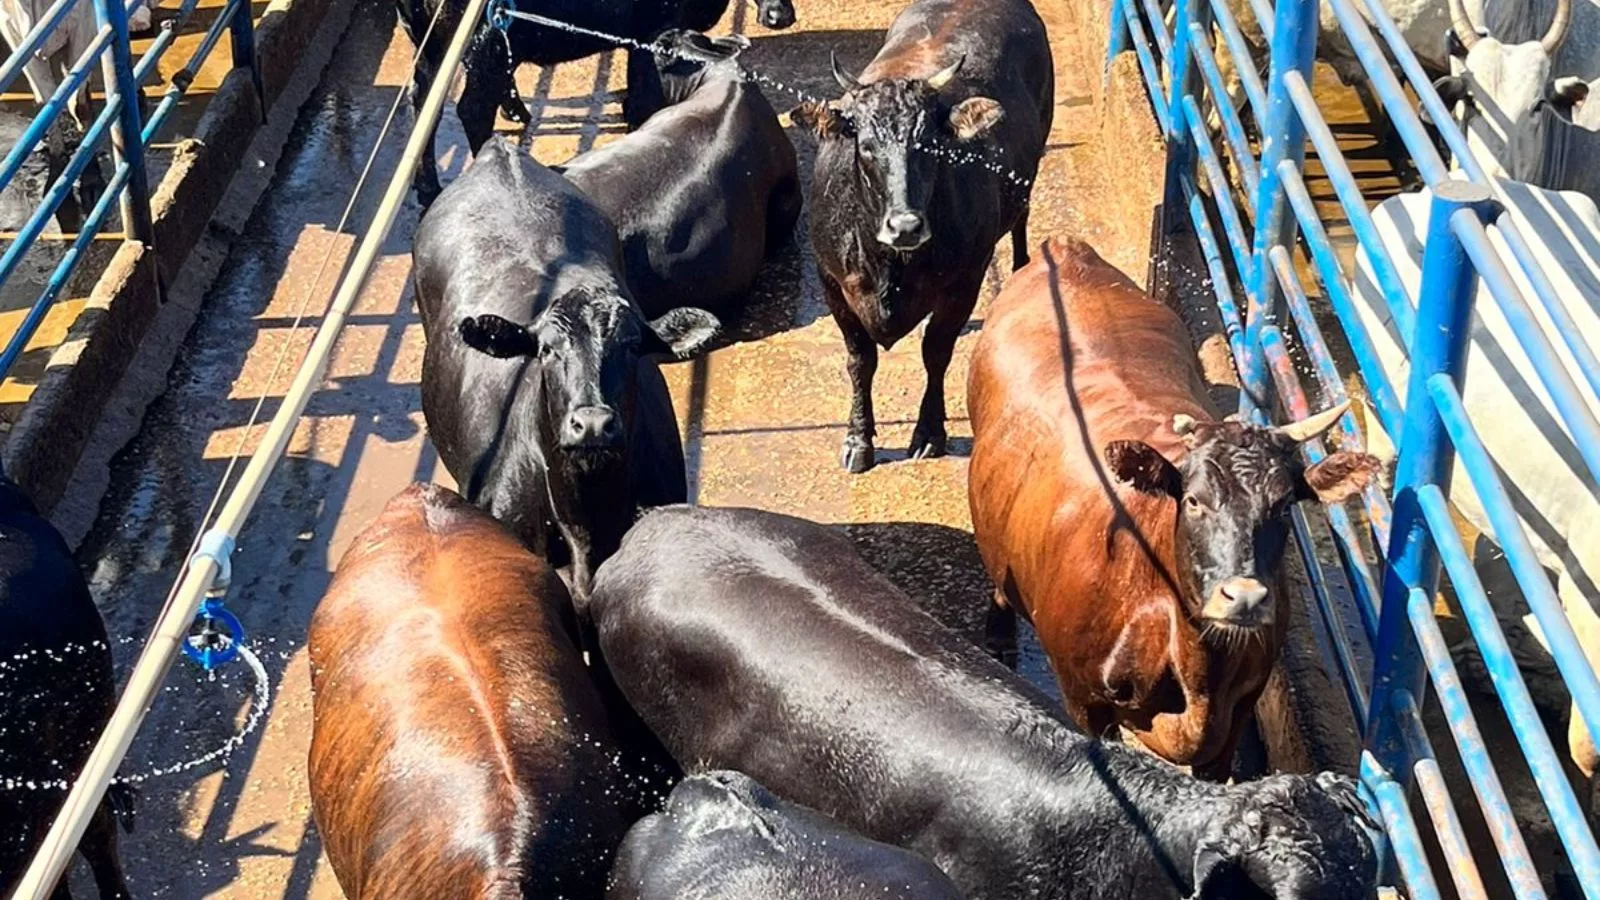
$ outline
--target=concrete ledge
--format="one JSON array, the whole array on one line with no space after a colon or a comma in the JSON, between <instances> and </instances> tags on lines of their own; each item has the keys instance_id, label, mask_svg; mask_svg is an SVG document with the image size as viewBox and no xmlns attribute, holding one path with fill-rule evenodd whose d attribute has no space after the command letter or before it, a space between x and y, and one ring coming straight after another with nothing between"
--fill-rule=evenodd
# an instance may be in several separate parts
<instances>
[{"instance_id":1,"label":"concrete ledge","mask_svg":"<svg viewBox=\"0 0 1600 900\"><path fill-rule=\"evenodd\" d=\"M155 231L155 249L128 241L120 248L97 283L85 309L71 327L63 344L53 353L44 374L1 450L6 472L31 494L42 511L49 514L61 499L102 414L160 310L160 286L169 284L202 238L265 117L247 70L230 71L209 102L192 138L182 141L166 174L151 199ZM274 0L256 26L265 107L270 110L306 58L305 50L332 9L348 0Z\"/></svg>"}]
</instances>

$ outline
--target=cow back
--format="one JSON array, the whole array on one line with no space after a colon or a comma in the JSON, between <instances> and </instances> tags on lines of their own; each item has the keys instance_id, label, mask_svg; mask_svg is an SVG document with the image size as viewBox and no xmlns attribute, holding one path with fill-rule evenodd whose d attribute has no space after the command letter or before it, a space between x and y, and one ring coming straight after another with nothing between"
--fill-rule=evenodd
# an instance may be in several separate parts
<instances>
[{"instance_id":1,"label":"cow back","mask_svg":"<svg viewBox=\"0 0 1600 900\"><path fill-rule=\"evenodd\" d=\"M1054 666L1069 707L1081 720L1084 707L1111 702L1135 711L1144 728L1179 732L1152 736L1152 745L1167 745L1178 759L1203 753L1198 725L1209 719L1207 685L1227 681L1201 643L1183 600L1175 565L1175 499L1144 494L1117 481L1104 463L1104 448L1112 441L1144 441L1176 462L1185 451L1171 424L1175 413L1215 420L1185 329L1176 314L1144 293L1082 241L1052 240L1041 248L1031 265L1013 276L990 310L969 374L968 405L975 435L968 482L974 530L985 565L1004 600L1031 618ZM1159 713L1185 713L1185 723L1151 718Z\"/></svg>"},{"instance_id":2,"label":"cow back","mask_svg":"<svg viewBox=\"0 0 1600 900\"><path fill-rule=\"evenodd\" d=\"M566 590L552 570L489 517L441 487L417 484L399 495L351 545L312 621L309 639L314 715L310 768L313 807L326 852L347 896L498 896L509 885L539 887L537 895L591 895L602 882L609 858L630 819L617 748L599 691L591 682L577 645Z\"/></svg>"}]
</instances>

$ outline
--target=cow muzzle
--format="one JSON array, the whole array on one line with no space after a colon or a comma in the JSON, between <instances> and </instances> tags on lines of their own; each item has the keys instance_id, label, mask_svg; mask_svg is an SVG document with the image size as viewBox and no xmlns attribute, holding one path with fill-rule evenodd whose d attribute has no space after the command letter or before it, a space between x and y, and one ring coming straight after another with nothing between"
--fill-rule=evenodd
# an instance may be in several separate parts
<instances>
[{"instance_id":1,"label":"cow muzzle","mask_svg":"<svg viewBox=\"0 0 1600 900\"><path fill-rule=\"evenodd\" d=\"M623 432L620 418L613 409L603 406L582 406L572 410L562 428L559 440L562 448L568 450L597 451L615 451L621 449L623 442Z\"/></svg>"},{"instance_id":2,"label":"cow muzzle","mask_svg":"<svg viewBox=\"0 0 1600 900\"><path fill-rule=\"evenodd\" d=\"M920 213L907 211L888 214L883 220L876 238L880 243L895 249L906 251L917 249L929 240L930 235L925 218Z\"/></svg>"},{"instance_id":3,"label":"cow muzzle","mask_svg":"<svg viewBox=\"0 0 1600 900\"><path fill-rule=\"evenodd\" d=\"M1201 611L1202 618L1207 622L1241 628L1258 628L1273 624L1275 612L1270 592L1264 584L1255 578L1237 577L1225 580L1214 589Z\"/></svg>"},{"instance_id":4,"label":"cow muzzle","mask_svg":"<svg viewBox=\"0 0 1600 900\"><path fill-rule=\"evenodd\" d=\"M758 12L758 17L762 25L768 28L778 30L788 28L796 22L796 14L791 4L780 0L763 0L757 4Z\"/></svg>"}]
</instances>

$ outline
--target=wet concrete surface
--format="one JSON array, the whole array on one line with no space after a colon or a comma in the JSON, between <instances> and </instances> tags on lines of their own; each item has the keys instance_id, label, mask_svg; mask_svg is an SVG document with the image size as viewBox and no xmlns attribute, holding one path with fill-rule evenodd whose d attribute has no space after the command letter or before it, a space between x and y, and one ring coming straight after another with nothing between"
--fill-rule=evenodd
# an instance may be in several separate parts
<instances>
[{"instance_id":1,"label":"wet concrete surface","mask_svg":"<svg viewBox=\"0 0 1600 900\"><path fill-rule=\"evenodd\" d=\"M262 655L275 697L268 716L227 765L153 781L141 793L138 828L122 845L131 883L139 897L339 897L312 823L305 778L311 714L303 639L310 616L347 544L394 493L413 480L448 480L424 436L418 390L423 342L408 283L410 242L419 210L408 202L335 353L331 369L241 537L229 599ZM234 453L249 453L260 431L244 429L258 396L267 395L263 417L275 410L361 226L370 219L379 185L369 185L345 233L335 233L340 211L409 69L410 44L396 28L388 0L362 0L324 79L304 108L266 196L240 233L170 376L167 391L147 414L142 432L117 461L100 517L80 553L117 646L119 672L125 673L159 609ZM848 402L842 345L820 298L803 232L765 274L747 315L729 324L735 342L701 360L668 368L697 502L757 506L842 525L869 559L943 620L971 634L978 630L990 590L969 532L965 472L971 437L964 402L967 360L1001 272L994 270L946 382L952 456L923 462L903 459L924 378L916 339L883 356L876 380L881 465L863 476L850 476L836 465ZM1055 44L1060 108L1031 209L1034 237L1070 230L1086 235L1139 280L1145 276L1152 196L1151 178L1095 180L1097 154L1115 152L1127 173L1160 154L1159 141L1104 141L1107 114L1090 100L1100 76L1104 20L1064 2L1040 3ZM800 26L781 35L763 31L740 3L722 25L752 37L746 64L804 92L832 94L828 49L854 70L867 60L902 0L813 0L802 5ZM539 159L552 163L618 135L623 59L607 55L546 70L526 67L518 79L538 118L521 139ZM221 744L246 717L249 679L237 666L215 684L181 660L136 742L127 770L136 771ZM467 155L453 109L446 111L439 143L442 176L449 180ZM373 167L380 175L392 171L410 118L408 106ZM792 129L806 177L815 146ZM1041 686L1050 685L1036 652L1024 660ZM786 110L796 98L773 96L774 106Z\"/></svg>"}]
</instances>

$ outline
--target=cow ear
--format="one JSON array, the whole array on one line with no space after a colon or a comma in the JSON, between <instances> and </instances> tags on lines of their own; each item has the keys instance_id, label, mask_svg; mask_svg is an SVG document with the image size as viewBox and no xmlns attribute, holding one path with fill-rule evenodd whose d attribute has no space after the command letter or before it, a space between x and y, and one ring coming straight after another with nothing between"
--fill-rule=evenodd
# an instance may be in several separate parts
<instances>
[{"instance_id":1,"label":"cow ear","mask_svg":"<svg viewBox=\"0 0 1600 900\"><path fill-rule=\"evenodd\" d=\"M1548 99L1552 104L1569 110L1585 102L1590 94L1590 85L1577 75L1554 79L1550 86L1548 94Z\"/></svg>"},{"instance_id":2,"label":"cow ear","mask_svg":"<svg viewBox=\"0 0 1600 900\"><path fill-rule=\"evenodd\" d=\"M1177 497L1182 494L1182 478L1176 468L1156 449L1140 441L1114 441L1105 446L1104 455L1107 464L1116 479L1144 493Z\"/></svg>"},{"instance_id":3,"label":"cow ear","mask_svg":"<svg viewBox=\"0 0 1600 900\"><path fill-rule=\"evenodd\" d=\"M1212 839L1202 840L1196 850L1193 865L1193 879L1194 889L1188 900L1214 900L1243 895L1248 889L1249 879L1241 869L1238 849L1230 843Z\"/></svg>"},{"instance_id":4,"label":"cow ear","mask_svg":"<svg viewBox=\"0 0 1600 900\"><path fill-rule=\"evenodd\" d=\"M1296 492L1301 499L1312 499L1328 504L1341 502L1360 493L1376 478L1381 468L1381 462L1371 454L1340 451L1305 469Z\"/></svg>"},{"instance_id":5,"label":"cow ear","mask_svg":"<svg viewBox=\"0 0 1600 900\"><path fill-rule=\"evenodd\" d=\"M713 314L700 309L689 307L680 307L672 310L660 317L647 323L647 331L641 350L644 355L655 356L667 356L680 361L688 359L703 351L720 333L720 322Z\"/></svg>"},{"instance_id":6,"label":"cow ear","mask_svg":"<svg viewBox=\"0 0 1600 900\"><path fill-rule=\"evenodd\" d=\"M808 100L801 103L789 112L791 120L813 132L819 138L827 138L837 136L845 132L845 123L844 116L832 103Z\"/></svg>"},{"instance_id":7,"label":"cow ear","mask_svg":"<svg viewBox=\"0 0 1600 900\"><path fill-rule=\"evenodd\" d=\"M497 315L485 314L475 317L464 317L459 324L458 331L463 342L473 350L498 358L504 359L535 356L538 352L538 342L527 329Z\"/></svg>"},{"instance_id":8,"label":"cow ear","mask_svg":"<svg viewBox=\"0 0 1600 900\"><path fill-rule=\"evenodd\" d=\"M967 142L984 136L1004 118L1004 110L996 100L981 96L967 99L952 108L949 118L950 128L960 142Z\"/></svg>"},{"instance_id":9,"label":"cow ear","mask_svg":"<svg viewBox=\"0 0 1600 900\"><path fill-rule=\"evenodd\" d=\"M710 39L711 44L719 50L723 58L732 59L750 47L750 39L742 34L730 34Z\"/></svg>"},{"instance_id":10,"label":"cow ear","mask_svg":"<svg viewBox=\"0 0 1600 900\"><path fill-rule=\"evenodd\" d=\"M1452 75L1439 78L1434 81L1433 86L1445 104L1447 108L1452 108L1459 102L1470 99L1470 88L1466 78L1460 75Z\"/></svg>"}]
</instances>

